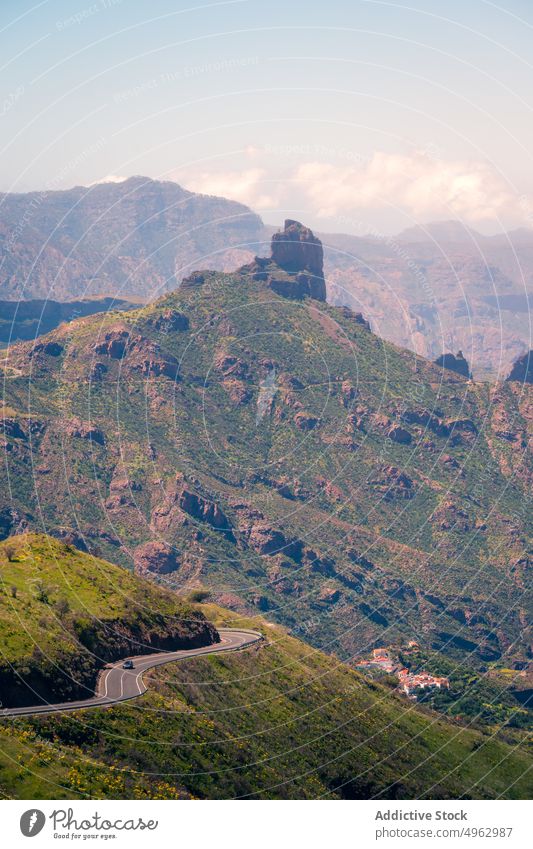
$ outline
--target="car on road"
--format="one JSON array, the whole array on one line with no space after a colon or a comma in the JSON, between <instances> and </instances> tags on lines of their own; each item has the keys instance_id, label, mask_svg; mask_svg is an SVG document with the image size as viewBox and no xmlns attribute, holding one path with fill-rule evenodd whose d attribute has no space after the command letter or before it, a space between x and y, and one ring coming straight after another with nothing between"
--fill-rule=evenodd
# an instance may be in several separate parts
<instances>
[{"instance_id":1,"label":"car on road","mask_svg":"<svg viewBox=\"0 0 533 849\"><path fill-rule=\"evenodd\" d=\"M132 669L134 668L134 664L132 660L126 660L122 665L124 669Z\"/></svg>"}]
</instances>

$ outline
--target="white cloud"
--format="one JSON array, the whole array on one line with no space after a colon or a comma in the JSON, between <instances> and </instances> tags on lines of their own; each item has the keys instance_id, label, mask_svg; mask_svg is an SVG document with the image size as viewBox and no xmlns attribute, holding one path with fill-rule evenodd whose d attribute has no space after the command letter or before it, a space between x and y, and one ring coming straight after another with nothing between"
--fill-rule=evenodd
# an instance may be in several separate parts
<instances>
[{"instance_id":1,"label":"white cloud","mask_svg":"<svg viewBox=\"0 0 533 849\"><path fill-rule=\"evenodd\" d=\"M110 174L99 180L94 181L88 185L96 185L108 183L120 183L125 181L129 178L127 177Z\"/></svg>"},{"instance_id":2,"label":"white cloud","mask_svg":"<svg viewBox=\"0 0 533 849\"><path fill-rule=\"evenodd\" d=\"M447 217L454 215L472 221L519 216L519 199L499 175L483 162L449 161L432 158L422 151L409 155L401 155L376 152L366 163L354 165L341 165L315 161L303 163L296 170L292 180L300 189L319 217L330 217L353 210L384 207L390 205L406 210L414 215Z\"/></svg>"},{"instance_id":3,"label":"white cloud","mask_svg":"<svg viewBox=\"0 0 533 849\"><path fill-rule=\"evenodd\" d=\"M243 169L183 172L175 174L174 178L188 189L205 194L222 196L239 201L259 211L306 210L310 218L337 218L366 212L373 218L390 215L393 210L424 220L455 217L474 225L480 222L498 222L503 227L524 225L524 202L489 164L481 161L445 160L426 151L415 151L410 154L393 154L377 151L370 158L347 161L308 160L295 167L271 158L271 152L251 145L245 150L246 165Z\"/></svg>"},{"instance_id":4,"label":"white cloud","mask_svg":"<svg viewBox=\"0 0 533 849\"><path fill-rule=\"evenodd\" d=\"M261 168L251 168L241 171L202 172L195 175L182 175L183 184L187 189L199 193L226 197L246 204L255 209L263 209L275 207L279 204L279 190L275 183L267 179L265 170Z\"/></svg>"}]
</instances>

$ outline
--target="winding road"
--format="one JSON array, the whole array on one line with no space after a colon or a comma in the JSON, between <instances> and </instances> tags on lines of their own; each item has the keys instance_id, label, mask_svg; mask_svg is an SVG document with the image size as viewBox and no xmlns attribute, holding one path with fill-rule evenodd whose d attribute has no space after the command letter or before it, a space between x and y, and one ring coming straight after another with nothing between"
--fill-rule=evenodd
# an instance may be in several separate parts
<instances>
[{"instance_id":1,"label":"winding road","mask_svg":"<svg viewBox=\"0 0 533 849\"><path fill-rule=\"evenodd\" d=\"M44 704L14 708L7 708L0 710L0 718L14 716L23 716L61 712L108 706L119 702L136 698L146 692L142 674L153 667L202 655L243 649L263 639L262 634L253 631L221 628L217 630L220 636L220 642L199 648L169 652L159 652L152 654L129 657L108 665L102 670L98 678L95 695L87 699L55 704ZM134 669L123 669L124 660L133 660Z\"/></svg>"}]
</instances>

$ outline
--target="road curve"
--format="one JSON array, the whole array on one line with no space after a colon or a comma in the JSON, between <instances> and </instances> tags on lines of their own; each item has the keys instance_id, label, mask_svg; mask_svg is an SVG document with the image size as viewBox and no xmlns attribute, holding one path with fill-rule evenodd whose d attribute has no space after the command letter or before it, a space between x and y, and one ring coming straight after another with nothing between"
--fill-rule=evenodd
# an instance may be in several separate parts
<instances>
[{"instance_id":1,"label":"road curve","mask_svg":"<svg viewBox=\"0 0 533 849\"><path fill-rule=\"evenodd\" d=\"M202 655L243 649L263 639L263 635L255 631L220 628L218 632L221 638L220 642L199 648L169 652L158 652L153 654L124 658L105 667L98 677L95 695L87 699L55 704L44 704L14 708L7 708L0 710L0 717L23 716L53 713L107 706L135 698L147 691L143 681L143 673L156 666ZM133 660L134 668L130 670L124 669L122 665L125 660Z\"/></svg>"}]
</instances>

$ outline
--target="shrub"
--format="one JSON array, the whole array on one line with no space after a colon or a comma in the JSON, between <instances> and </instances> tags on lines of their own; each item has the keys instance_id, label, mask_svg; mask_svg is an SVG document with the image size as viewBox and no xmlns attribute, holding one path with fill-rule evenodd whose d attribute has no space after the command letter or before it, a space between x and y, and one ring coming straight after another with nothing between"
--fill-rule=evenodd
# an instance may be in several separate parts
<instances>
[{"instance_id":1,"label":"shrub","mask_svg":"<svg viewBox=\"0 0 533 849\"><path fill-rule=\"evenodd\" d=\"M206 600L210 595L210 591L206 588L196 588L187 593L186 600L191 603L200 603Z\"/></svg>"},{"instance_id":2,"label":"shrub","mask_svg":"<svg viewBox=\"0 0 533 849\"><path fill-rule=\"evenodd\" d=\"M48 589L39 581L35 586L36 597L39 602L45 603L49 603Z\"/></svg>"},{"instance_id":3,"label":"shrub","mask_svg":"<svg viewBox=\"0 0 533 849\"><path fill-rule=\"evenodd\" d=\"M5 553L9 562L12 562L16 560L17 550L16 546L11 543L7 543L4 547Z\"/></svg>"},{"instance_id":4,"label":"shrub","mask_svg":"<svg viewBox=\"0 0 533 849\"><path fill-rule=\"evenodd\" d=\"M54 605L54 609L59 617L64 617L70 610L70 606L68 600L65 598L60 598Z\"/></svg>"}]
</instances>

